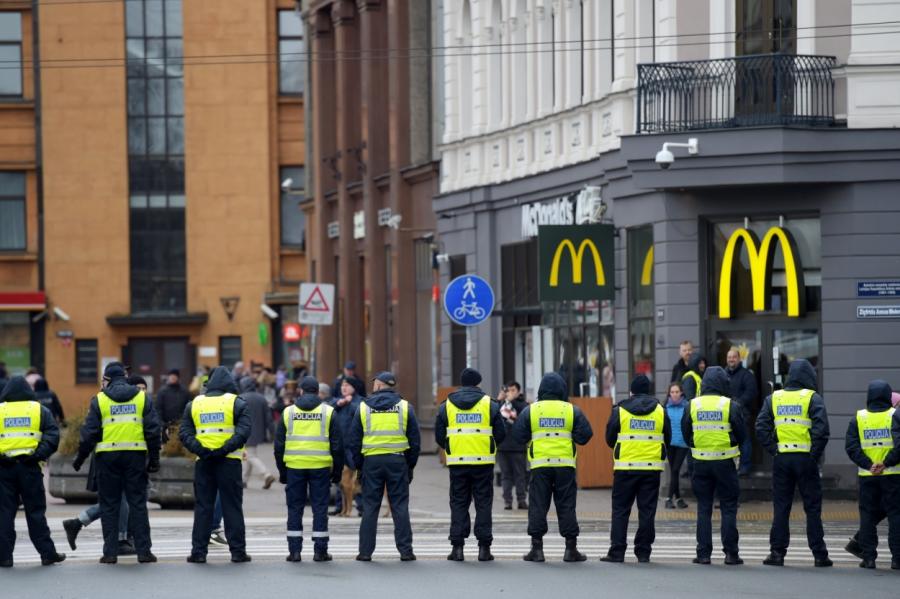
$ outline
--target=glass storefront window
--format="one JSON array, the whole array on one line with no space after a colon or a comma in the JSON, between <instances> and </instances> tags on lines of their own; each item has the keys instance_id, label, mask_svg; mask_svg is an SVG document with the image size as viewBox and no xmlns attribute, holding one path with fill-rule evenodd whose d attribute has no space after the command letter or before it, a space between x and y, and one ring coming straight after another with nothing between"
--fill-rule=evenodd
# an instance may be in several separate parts
<instances>
[{"instance_id":1,"label":"glass storefront window","mask_svg":"<svg viewBox=\"0 0 900 599\"><path fill-rule=\"evenodd\" d=\"M543 328L549 332L552 354L544 356L544 371L555 370L566 380L571 397L594 397L601 396L614 397L615 391L614 340L613 303L605 300L580 302L544 302L543 318L547 325Z\"/></svg>"},{"instance_id":2,"label":"glass storefront window","mask_svg":"<svg viewBox=\"0 0 900 599\"><path fill-rule=\"evenodd\" d=\"M630 373L632 377L643 374L654 380L655 330L654 313L655 309L653 280L654 260L653 229L649 226L627 231L628 319L629 325Z\"/></svg>"},{"instance_id":3,"label":"glass storefront window","mask_svg":"<svg viewBox=\"0 0 900 599\"><path fill-rule=\"evenodd\" d=\"M6 313L0 312L0 362L5 363L9 376L24 375L30 366L30 321L29 314L24 312L10 312Z\"/></svg>"}]
</instances>

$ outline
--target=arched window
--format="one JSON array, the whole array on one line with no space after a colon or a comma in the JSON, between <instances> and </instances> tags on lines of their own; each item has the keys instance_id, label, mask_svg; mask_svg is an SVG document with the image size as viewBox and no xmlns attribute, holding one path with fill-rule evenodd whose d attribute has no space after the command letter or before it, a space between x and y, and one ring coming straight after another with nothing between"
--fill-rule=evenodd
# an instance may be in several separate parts
<instances>
[{"instance_id":1,"label":"arched window","mask_svg":"<svg viewBox=\"0 0 900 599\"><path fill-rule=\"evenodd\" d=\"M489 80L488 84L489 94L488 102L489 110L489 118L488 129L493 129L500 126L503 116L504 99L503 94L503 53L505 52L503 34L503 17L501 0L493 0L490 19L491 37L487 50L489 58Z\"/></svg>"},{"instance_id":2,"label":"arched window","mask_svg":"<svg viewBox=\"0 0 900 599\"><path fill-rule=\"evenodd\" d=\"M458 57L458 72L457 76L459 93L459 133L463 138L471 132L473 121L473 82L472 39L472 26L471 9L469 0L463 0L459 46L456 50Z\"/></svg>"}]
</instances>

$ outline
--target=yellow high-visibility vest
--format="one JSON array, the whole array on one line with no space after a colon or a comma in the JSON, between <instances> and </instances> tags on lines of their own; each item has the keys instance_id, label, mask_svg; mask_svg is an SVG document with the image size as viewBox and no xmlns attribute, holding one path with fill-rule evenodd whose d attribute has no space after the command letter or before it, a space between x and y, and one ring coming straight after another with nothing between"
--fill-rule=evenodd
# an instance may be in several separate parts
<instances>
[{"instance_id":1,"label":"yellow high-visibility vest","mask_svg":"<svg viewBox=\"0 0 900 599\"><path fill-rule=\"evenodd\" d=\"M40 428L41 416L41 404L36 401L5 401L0 404L0 454L10 458L25 455L33 455L43 437Z\"/></svg>"},{"instance_id":2,"label":"yellow high-visibility vest","mask_svg":"<svg viewBox=\"0 0 900 599\"><path fill-rule=\"evenodd\" d=\"M229 393L218 396L212 396L200 395L193 400L191 410L192 417L196 431L196 439L205 449L214 450L221 448L235 433L234 406L237 395ZM228 458L241 460L243 455L243 446L227 454Z\"/></svg>"},{"instance_id":3,"label":"yellow high-visibility vest","mask_svg":"<svg viewBox=\"0 0 900 599\"><path fill-rule=\"evenodd\" d=\"M304 410L293 404L283 410L283 420L286 430L284 458L285 466L292 469L312 469L329 468L334 464L330 449L330 427L334 409L329 405L322 403L319 407L309 410Z\"/></svg>"},{"instance_id":4,"label":"yellow high-visibility vest","mask_svg":"<svg viewBox=\"0 0 900 599\"><path fill-rule=\"evenodd\" d=\"M664 452L665 439L664 433L665 412L661 405L657 405L651 413L646 415L636 415L629 412L620 406L619 410L620 428L615 449L614 470L645 471L660 471L665 469Z\"/></svg>"},{"instance_id":5,"label":"yellow high-visibility vest","mask_svg":"<svg viewBox=\"0 0 900 599\"><path fill-rule=\"evenodd\" d=\"M406 433L408 418L408 402L402 399L396 404L385 411L373 411L364 401L360 405L359 413L363 428L362 451L362 456L371 456L401 453L409 449L409 443Z\"/></svg>"},{"instance_id":6,"label":"yellow high-visibility vest","mask_svg":"<svg viewBox=\"0 0 900 599\"><path fill-rule=\"evenodd\" d=\"M102 391L97 394L98 406L101 414L102 438L95 448L97 453L117 451L147 451L147 446L143 426L143 415L146 399L145 393L141 390L127 402L118 402L113 400Z\"/></svg>"},{"instance_id":7,"label":"yellow high-visibility vest","mask_svg":"<svg viewBox=\"0 0 900 599\"><path fill-rule=\"evenodd\" d=\"M447 437L448 448L446 457L448 466L472 465L495 465L495 453L496 449L493 438L490 415L492 401L489 396L484 396L472 408L465 410L459 408L449 400L445 403L448 422Z\"/></svg>"},{"instance_id":8,"label":"yellow high-visibility vest","mask_svg":"<svg viewBox=\"0 0 900 599\"><path fill-rule=\"evenodd\" d=\"M574 425L574 408L570 403L560 400L540 400L529 407L530 416L531 440L528 451L529 462L532 469L546 467L576 467L576 449L572 439L572 432Z\"/></svg>"}]
</instances>

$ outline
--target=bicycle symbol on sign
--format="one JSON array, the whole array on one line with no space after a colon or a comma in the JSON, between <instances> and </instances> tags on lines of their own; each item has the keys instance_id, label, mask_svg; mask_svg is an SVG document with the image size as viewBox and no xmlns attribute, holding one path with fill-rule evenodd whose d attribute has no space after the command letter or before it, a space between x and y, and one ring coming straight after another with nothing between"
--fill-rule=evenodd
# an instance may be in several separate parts
<instances>
[{"instance_id":1,"label":"bicycle symbol on sign","mask_svg":"<svg viewBox=\"0 0 900 599\"><path fill-rule=\"evenodd\" d=\"M453 311L453 316L458 320L464 319L467 315L479 320L483 319L485 315L485 310L481 307L477 305L477 302L466 303L462 301L462 304Z\"/></svg>"}]
</instances>

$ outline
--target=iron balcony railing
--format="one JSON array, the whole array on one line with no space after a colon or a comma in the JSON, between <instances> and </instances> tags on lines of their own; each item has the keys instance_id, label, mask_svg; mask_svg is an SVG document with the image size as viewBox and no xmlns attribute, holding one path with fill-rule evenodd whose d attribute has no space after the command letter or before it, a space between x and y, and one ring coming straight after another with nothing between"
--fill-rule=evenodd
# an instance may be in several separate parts
<instances>
[{"instance_id":1,"label":"iron balcony railing","mask_svg":"<svg viewBox=\"0 0 900 599\"><path fill-rule=\"evenodd\" d=\"M831 73L836 63L835 57L780 54L768 54L709 60L638 64L637 117L637 132L649 133L773 125L797 125L823 127L834 126L834 80Z\"/></svg>"}]
</instances>

